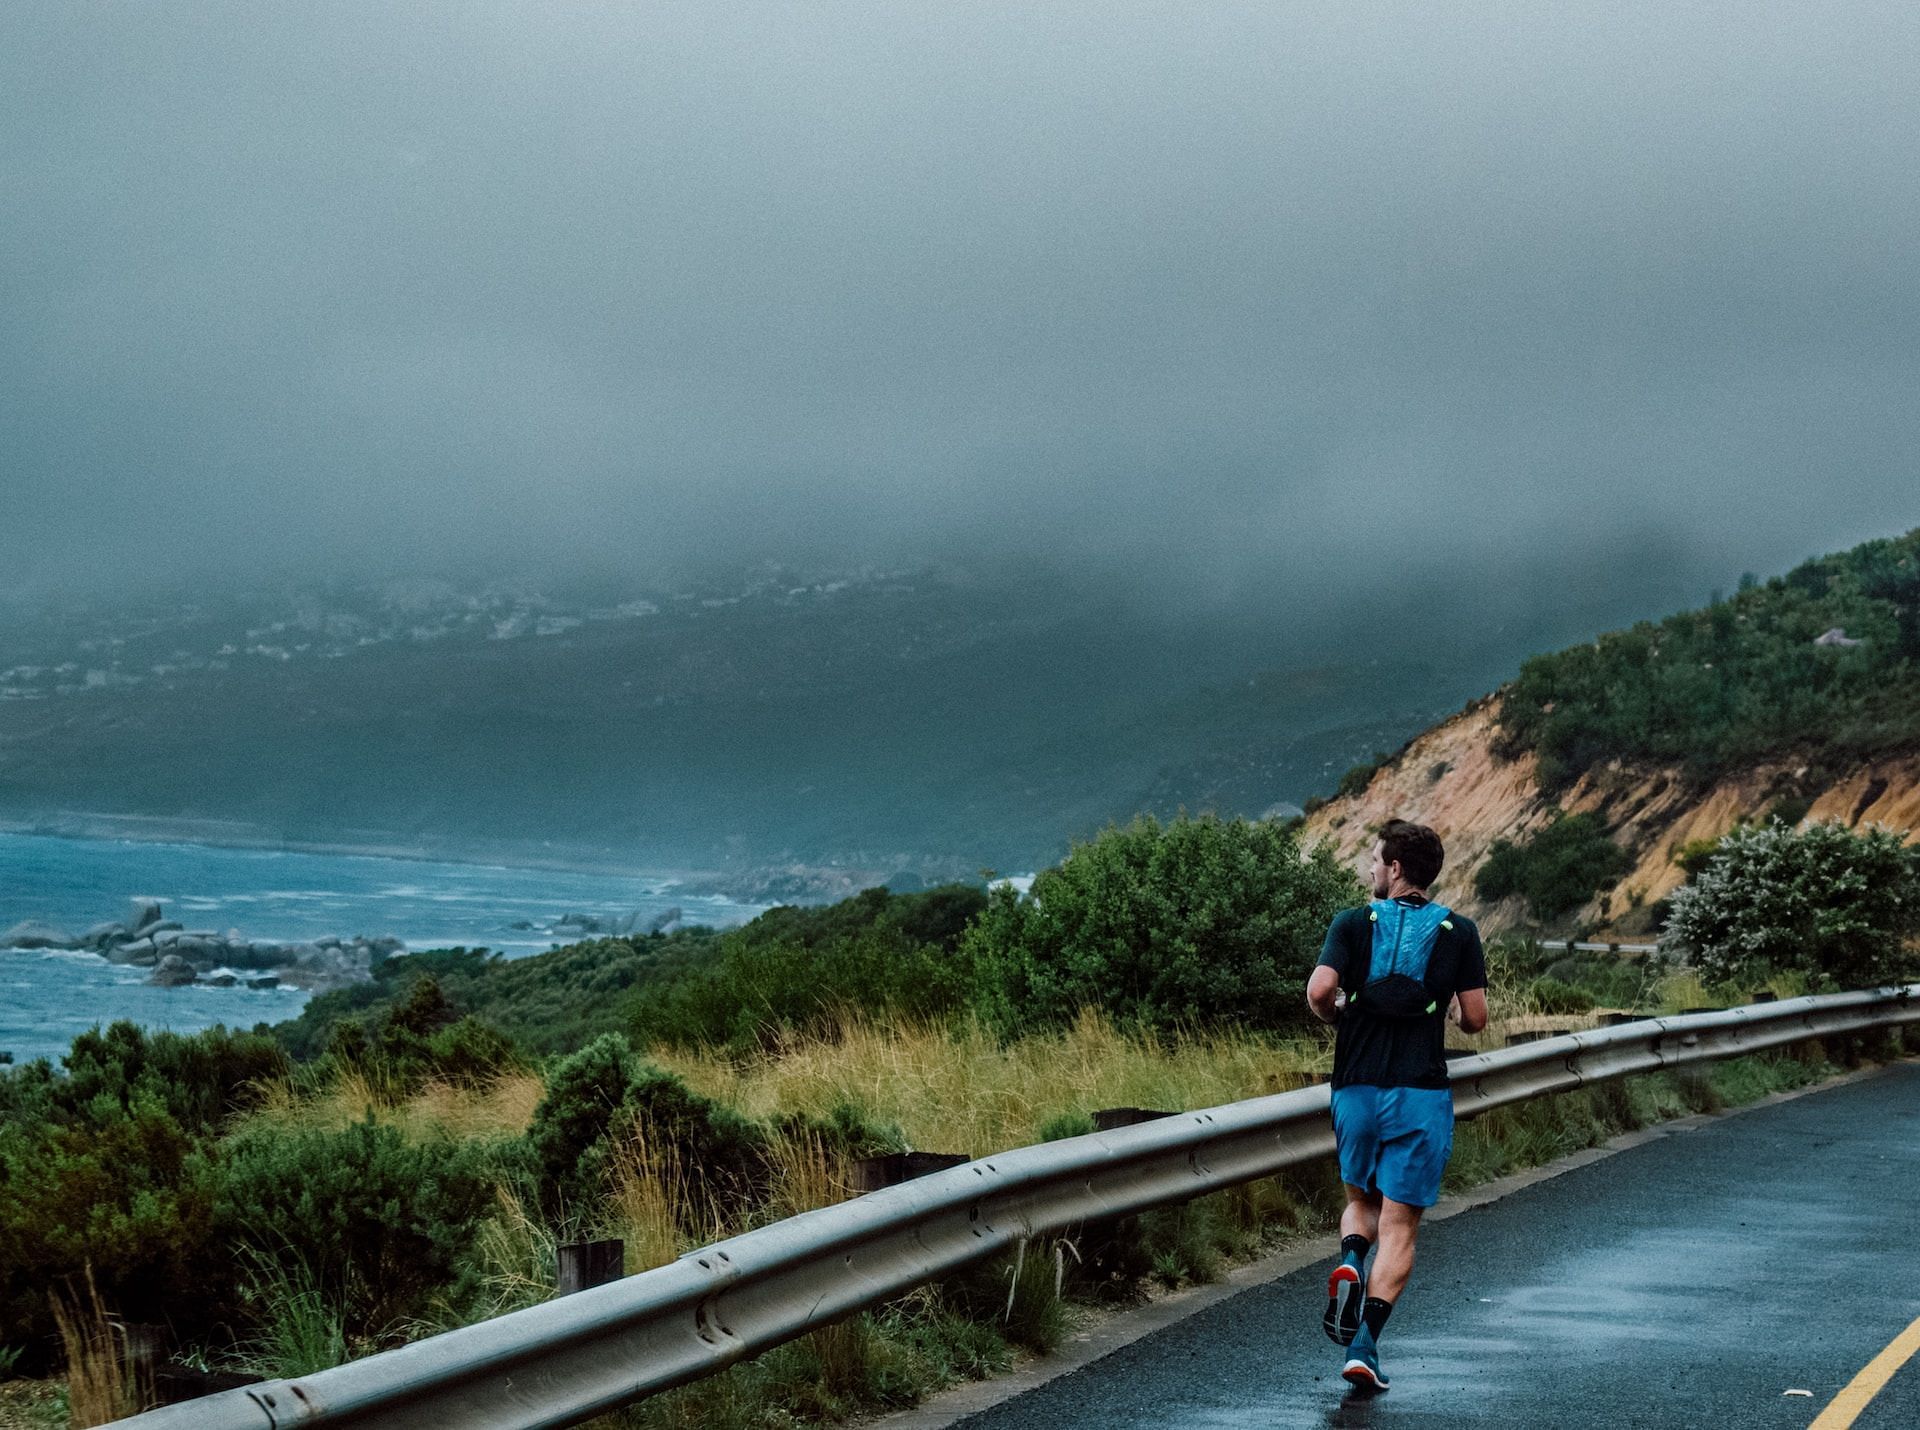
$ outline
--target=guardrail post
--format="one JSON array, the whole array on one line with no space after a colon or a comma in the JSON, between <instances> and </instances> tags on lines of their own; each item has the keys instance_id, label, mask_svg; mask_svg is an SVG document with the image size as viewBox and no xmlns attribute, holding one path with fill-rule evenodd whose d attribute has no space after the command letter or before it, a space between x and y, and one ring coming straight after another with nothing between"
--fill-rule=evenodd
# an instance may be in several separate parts
<instances>
[{"instance_id":1,"label":"guardrail post","mask_svg":"<svg viewBox=\"0 0 1920 1430\"><path fill-rule=\"evenodd\" d=\"M562 1244L557 1249L557 1294L563 1296L620 1279L624 1273L624 1243L620 1238Z\"/></svg>"},{"instance_id":2,"label":"guardrail post","mask_svg":"<svg viewBox=\"0 0 1920 1430\"><path fill-rule=\"evenodd\" d=\"M1090 1114L1096 1131L1109 1131L1122 1127L1137 1125L1171 1116L1172 1112L1134 1107L1118 1107L1096 1110Z\"/></svg>"},{"instance_id":3,"label":"guardrail post","mask_svg":"<svg viewBox=\"0 0 1920 1430\"><path fill-rule=\"evenodd\" d=\"M945 1154L913 1151L887 1154L858 1160L852 1164L849 1180L852 1190L858 1195L880 1190L967 1163L972 1160L967 1154Z\"/></svg>"}]
</instances>

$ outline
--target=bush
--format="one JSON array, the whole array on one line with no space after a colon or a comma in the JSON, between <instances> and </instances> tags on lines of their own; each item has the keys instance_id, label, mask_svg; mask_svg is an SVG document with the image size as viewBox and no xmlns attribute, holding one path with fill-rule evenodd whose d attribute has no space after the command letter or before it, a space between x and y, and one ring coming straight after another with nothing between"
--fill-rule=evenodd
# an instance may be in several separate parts
<instances>
[{"instance_id":1,"label":"bush","mask_svg":"<svg viewBox=\"0 0 1920 1430\"><path fill-rule=\"evenodd\" d=\"M1615 882L1632 867L1632 857L1608 838L1604 823L1594 814L1562 815L1526 843L1497 840L1475 878L1475 893L1484 901L1495 902L1516 894L1524 897L1532 917L1547 922L1569 913Z\"/></svg>"},{"instance_id":2,"label":"bush","mask_svg":"<svg viewBox=\"0 0 1920 1430\"><path fill-rule=\"evenodd\" d=\"M1354 764L1343 774L1336 788L1336 797L1346 797L1357 796L1366 790L1379 770L1390 760L1391 756L1377 753L1373 758Z\"/></svg>"},{"instance_id":3,"label":"bush","mask_svg":"<svg viewBox=\"0 0 1920 1430\"><path fill-rule=\"evenodd\" d=\"M987 901L984 892L967 886L950 886L899 897L880 887L818 909L781 907L722 937L717 956L635 993L629 1027L636 1043L721 1048L740 1053L772 1046L794 1032L830 1036L852 1018L944 1018L966 1008L972 983L969 959L958 948L965 927Z\"/></svg>"},{"instance_id":4,"label":"bush","mask_svg":"<svg viewBox=\"0 0 1920 1430\"><path fill-rule=\"evenodd\" d=\"M214 1234L223 1245L259 1263L285 1267L288 1281L312 1289L327 1305L339 1307L345 1336L356 1341L379 1337L426 1313L434 1299L458 1300L467 1288L463 1272L480 1224L493 1212L498 1172L486 1144L437 1139L416 1141L370 1118L340 1131L254 1127L234 1137L208 1158L205 1174L217 1183L213 1212Z\"/></svg>"},{"instance_id":5,"label":"bush","mask_svg":"<svg viewBox=\"0 0 1920 1430\"><path fill-rule=\"evenodd\" d=\"M990 1018L1006 1032L1068 1024L1083 1007L1102 1007L1119 1021L1166 1029L1226 1021L1271 1028L1294 1027L1305 1022L1304 990L1332 915L1364 898L1358 882L1324 842L1303 859L1295 835L1270 824L1206 817L1163 824L1145 817L1074 848L1064 863L1039 875L1028 898L999 887L962 946L977 960L982 1002Z\"/></svg>"},{"instance_id":6,"label":"bush","mask_svg":"<svg viewBox=\"0 0 1920 1430\"><path fill-rule=\"evenodd\" d=\"M102 1297L114 1313L132 1321L170 1322L178 1329L195 1333L230 1306L230 1274L208 1223L215 1179L196 1158L195 1141L151 1091L132 1092L126 1106L105 1098L92 1116L62 1124L9 1119L0 1126L0 1342L40 1351L54 1328L47 1299L50 1291L76 1292L75 1280L90 1265Z\"/></svg>"},{"instance_id":7,"label":"bush","mask_svg":"<svg viewBox=\"0 0 1920 1430\"><path fill-rule=\"evenodd\" d=\"M880 928L817 943L723 940L718 959L661 985L641 991L634 1001L630 1027L636 1042L684 1047L715 1047L739 1053L772 1047L794 1032L828 1037L855 1018L939 1018L965 1007L970 981L964 959L932 945L914 944L900 930Z\"/></svg>"},{"instance_id":8,"label":"bush","mask_svg":"<svg viewBox=\"0 0 1920 1430\"><path fill-rule=\"evenodd\" d=\"M22 1343L38 1354L52 1330L47 1294L58 1289L76 1295L74 1280L90 1265L102 1297L113 1313L134 1321L169 1322L184 1334L197 1334L233 1309L233 1278L226 1256L208 1226L217 1179L199 1153L232 1114L254 1105L259 1084L286 1072L286 1058L269 1037L214 1028L191 1036L152 1033L125 1022L79 1035L65 1059L69 1075L60 1078L43 1059L0 1074L0 1343Z\"/></svg>"},{"instance_id":9,"label":"bush","mask_svg":"<svg viewBox=\"0 0 1920 1430\"><path fill-rule=\"evenodd\" d=\"M1695 882L1675 892L1662 946L1688 957L1710 981L1756 983L1779 973L1795 972L1845 988L1869 987L1895 979L1914 964L1907 942L1920 932L1920 855L1893 833L1875 829L1853 832L1838 823L1817 823L1800 832L1776 821L1763 828L1741 827L1728 833Z\"/></svg>"},{"instance_id":10,"label":"bush","mask_svg":"<svg viewBox=\"0 0 1920 1430\"><path fill-rule=\"evenodd\" d=\"M546 1211L555 1221L572 1227L605 1195L614 1157L623 1141L638 1132L661 1164L675 1166L703 1202L764 1200L768 1183L767 1132L737 1112L692 1092L680 1079L635 1057L625 1038L610 1033L554 1065L526 1136Z\"/></svg>"},{"instance_id":11,"label":"bush","mask_svg":"<svg viewBox=\"0 0 1920 1430\"><path fill-rule=\"evenodd\" d=\"M63 1061L69 1073L55 1100L69 1115L95 1106L102 1097L126 1110L138 1091L151 1094L184 1129L196 1133L216 1130L225 1117L255 1105L260 1085L287 1074L289 1062L273 1039L258 1033L231 1032L220 1026L192 1035L145 1031L130 1022L115 1022L103 1032L98 1027L76 1037Z\"/></svg>"},{"instance_id":12,"label":"bush","mask_svg":"<svg viewBox=\"0 0 1920 1430\"><path fill-rule=\"evenodd\" d=\"M432 974L416 974L399 999L365 1020L342 1019L331 1024L319 1075L350 1069L393 1094L410 1093L434 1078L467 1088L485 1087L506 1073L526 1065L518 1049L508 1035L470 1015L463 1016Z\"/></svg>"},{"instance_id":13,"label":"bush","mask_svg":"<svg viewBox=\"0 0 1920 1430\"><path fill-rule=\"evenodd\" d=\"M1553 1014L1569 1014L1589 1011L1595 1006L1593 997L1580 989L1553 977L1541 977L1528 986L1528 995L1542 1013Z\"/></svg>"}]
</instances>

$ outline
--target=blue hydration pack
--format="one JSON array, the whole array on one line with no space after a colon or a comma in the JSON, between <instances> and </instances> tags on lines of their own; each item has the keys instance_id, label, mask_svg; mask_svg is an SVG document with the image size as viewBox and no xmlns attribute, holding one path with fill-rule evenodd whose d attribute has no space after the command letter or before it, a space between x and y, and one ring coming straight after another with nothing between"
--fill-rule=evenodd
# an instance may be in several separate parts
<instances>
[{"instance_id":1,"label":"blue hydration pack","mask_svg":"<svg viewBox=\"0 0 1920 1430\"><path fill-rule=\"evenodd\" d=\"M1451 910L1434 902L1410 907L1395 900L1378 900L1370 903L1371 948L1369 965L1360 974L1357 987L1349 990L1349 1001L1375 1016L1416 1018L1437 1014L1443 995L1429 988L1427 982L1432 953L1441 929L1452 930Z\"/></svg>"}]
</instances>

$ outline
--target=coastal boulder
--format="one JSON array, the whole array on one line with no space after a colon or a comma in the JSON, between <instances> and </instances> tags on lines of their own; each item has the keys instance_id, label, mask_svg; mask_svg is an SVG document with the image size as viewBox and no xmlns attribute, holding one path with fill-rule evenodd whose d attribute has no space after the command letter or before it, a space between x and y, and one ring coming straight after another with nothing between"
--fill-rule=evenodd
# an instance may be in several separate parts
<instances>
[{"instance_id":1,"label":"coastal boulder","mask_svg":"<svg viewBox=\"0 0 1920 1430\"><path fill-rule=\"evenodd\" d=\"M115 945L105 950L104 955L110 962L118 965L151 966L156 962L157 954L153 940L143 938Z\"/></svg>"},{"instance_id":2,"label":"coastal boulder","mask_svg":"<svg viewBox=\"0 0 1920 1430\"><path fill-rule=\"evenodd\" d=\"M65 931L40 921L25 920L0 933L0 948L72 950L80 946L78 941Z\"/></svg>"},{"instance_id":3,"label":"coastal boulder","mask_svg":"<svg viewBox=\"0 0 1920 1430\"><path fill-rule=\"evenodd\" d=\"M188 985L195 982L198 976L192 966L178 954L170 953L160 959L150 980L154 985L167 987Z\"/></svg>"},{"instance_id":4,"label":"coastal boulder","mask_svg":"<svg viewBox=\"0 0 1920 1430\"><path fill-rule=\"evenodd\" d=\"M202 937L183 933L169 943L169 955L204 970L220 962L221 946Z\"/></svg>"},{"instance_id":5,"label":"coastal boulder","mask_svg":"<svg viewBox=\"0 0 1920 1430\"><path fill-rule=\"evenodd\" d=\"M94 924L80 935L80 942L89 948L100 950L117 943L124 942L131 937L129 930L117 920Z\"/></svg>"},{"instance_id":6,"label":"coastal boulder","mask_svg":"<svg viewBox=\"0 0 1920 1430\"><path fill-rule=\"evenodd\" d=\"M129 913L126 923L127 928L136 934L151 930L151 926L158 925L164 918L163 907L160 901L142 898L134 898L129 901Z\"/></svg>"},{"instance_id":7,"label":"coastal boulder","mask_svg":"<svg viewBox=\"0 0 1920 1430\"><path fill-rule=\"evenodd\" d=\"M225 946L225 960L232 968L246 970L260 970L276 968L288 961L288 953L284 946L268 942L259 943L230 939Z\"/></svg>"}]
</instances>

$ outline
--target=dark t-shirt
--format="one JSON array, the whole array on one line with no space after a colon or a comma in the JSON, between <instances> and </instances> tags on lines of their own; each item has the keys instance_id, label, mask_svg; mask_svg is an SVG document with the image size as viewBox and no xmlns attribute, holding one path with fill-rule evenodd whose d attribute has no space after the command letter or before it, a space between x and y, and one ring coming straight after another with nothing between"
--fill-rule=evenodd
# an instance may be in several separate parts
<instances>
[{"instance_id":1,"label":"dark t-shirt","mask_svg":"<svg viewBox=\"0 0 1920 1430\"><path fill-rule=\"evenodd\" d=\"M1440 1007L1430 1016L1415 1019L1378 1017L1350 1000L1342 1012L1337 1027L1332 1086L1366 1085L1386 1087L1444 1088L1450 1084L1443 1050L1446 1008L1452 994L1487 987L1485 958L1475 923L1456 912L1449 916L1453 929L1440 928L1429 960L1427 986L1439 996ZM1366 906L1337 914L1329 928L1319 963L1340 973L1342 987L1353 993L1349 972L1370 961L1373 931ZM1415 895L1400 900L1411 907L1427 902Z\"/></svg>"}]
</instances>

